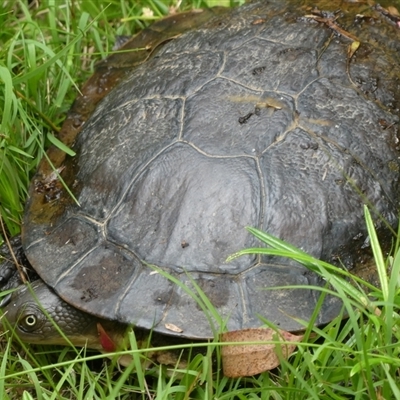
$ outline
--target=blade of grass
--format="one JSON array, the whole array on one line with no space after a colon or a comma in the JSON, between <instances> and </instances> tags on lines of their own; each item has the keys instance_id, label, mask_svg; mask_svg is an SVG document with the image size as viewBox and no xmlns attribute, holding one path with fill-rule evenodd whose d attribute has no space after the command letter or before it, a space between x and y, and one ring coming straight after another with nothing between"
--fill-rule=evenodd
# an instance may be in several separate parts
<instances>
[{"instance_id":1,"label":"blade of grass","mask_svg":"<svg viewBox=\"0 0 400 400\"><path fill-rule=\"evenodd\" d=\"M388 301L388 295L389 291L388 286L388 281L386 267L383 257L379 242L371 215L366 205L364 205L364 213L372 250L374 255L374 259L376 264L382 292L384 301Z\"/></svg>"}]
</instances>

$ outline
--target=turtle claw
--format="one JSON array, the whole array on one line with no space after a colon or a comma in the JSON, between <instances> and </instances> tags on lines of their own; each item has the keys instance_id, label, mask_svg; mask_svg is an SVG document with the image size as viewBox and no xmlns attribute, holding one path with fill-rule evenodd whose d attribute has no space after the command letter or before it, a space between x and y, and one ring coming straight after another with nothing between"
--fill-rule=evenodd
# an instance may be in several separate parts
<instances>
[{"instance_id":1,"label":"turtle claw","mask_svg":"<svg viewBox=\"0 0 400 400\"><path fill-rule=\"evenodd\" d=\"M11 267L7 265L3 266L5 267L1 266L0 275L0 288L1 288L7 284L12 276L15 269L16 268L9 268ZM9 263L8 262L8 260L3 260L3 264Z\"/></svg>"},{"instance_id":2,"label":"turtle claw","mask_svg":"<svg viewBox=\"0 0 400 400\"><path fill-rule=\"evenodd\" d=\"M4 258L0 262L0 291L4 291L9 289L14 288L23 283L16 268L11 260L7 257L2 255L5 254L2 252L3 248L0 248L0 253Z\"/></svg>"},{"instance_id":3,"label":"turtle claw","mask_svg":"<svg viewBox=\"0 0 400 400\"><path fill-rule=\"evenodd\" d=\"M24 272L30 278L36 279L37 275L30 272L29 263L26 258L22 247L20 235L9 239L9 243L4 243L0 248L0 291L3 291L17 287L23 283L19 272L15 265L15 260L20 265L22 265ZM0 304L4 304L2 300Z\"/></svg>"},{"instance_id":4,"label":"turtle claw","mask_svg":"<svg viewBox=\"0 0 400 400\"><path fill-rule=\"evenodd\" d=\"M1 297L0 304L0 308L3 308L9 304L11 300L12 296L12 294L10 293L6 295L2 298Z\"/></svg>"}]
</instances>

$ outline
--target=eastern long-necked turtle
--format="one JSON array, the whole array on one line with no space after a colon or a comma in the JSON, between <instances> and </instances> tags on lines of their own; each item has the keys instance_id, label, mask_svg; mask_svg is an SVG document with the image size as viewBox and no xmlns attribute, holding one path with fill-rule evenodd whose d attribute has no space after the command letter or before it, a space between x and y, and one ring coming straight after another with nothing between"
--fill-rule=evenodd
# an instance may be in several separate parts
<instances>
[{"instance_id":1,"label":"eastern long-necked turtle","mask_svg":"<svg viewBox=\"0 0 400 400\"><path fill-rule=\"evenodd\" d=\"M323 280L296 262L270 257L248 256L226 262L227 257L238 250L258 244L244 227L253 226L276 236L323 260L339 260L350 270L367 238L362 206L367 203L378 217L376 226L397 225L399 190L400 44L399 21L383 9L364 4L327 1L273 0L256 2L210 17L202 13L182 20L199 25L185 32L169 18L126 44L123 50L143 48L142 52L118 52L103 61L70 112L59 138L75 150L77 157L70 157L54 148L47 154L79 204L68 194L54 170L44 160L32 182L24 220L22 240L25 255L42 279L32 285L40 302L73 343L100 347L96 325L100 318L111 336L119 334L129 325L167 335L199 339L213 337L210 321L183 285L196 293L196 285L205 293L230 330L261 326L259 314L287 331L302 328L297 319L309 320L321 292L306 288L271 290L267 288L290 285L322 286ZM32 342L58 343L62 338L37 305L28 289L16 291L4 309L22 339ZM334 297L326 299L316 322L323 324L335 316L341 304ZM169 33L157 33L160 27L176 28Z\"/></svg>"}]
</instances>

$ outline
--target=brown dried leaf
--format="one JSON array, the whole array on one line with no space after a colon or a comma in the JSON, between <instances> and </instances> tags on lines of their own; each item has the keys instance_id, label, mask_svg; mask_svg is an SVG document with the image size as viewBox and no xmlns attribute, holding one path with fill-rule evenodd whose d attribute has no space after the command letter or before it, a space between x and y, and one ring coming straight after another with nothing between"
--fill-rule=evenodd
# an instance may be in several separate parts
<instances>
[{"instance_id":1,"label":"brown dried leaf","mask_svg":"<svg viewBox=\"0 0 400 400\"><path fill-rule=\"evenodd\" d=\"M390 6L387 8L389 13L393 16L400 17L400 14L396 7L392 6Z\"/></svg>"},{"instance_id":2,"label":"brown dried leaf","mask_svg":"<svg viewBox=\"0 0 400 400\"><path fill-rule=\"evenodd\" d=\"M222 346L222 358L224 375L228 377L234 377L251 376L275 368L281 364L278 355L280 352L286 359L292 354L297 345L289 342L299 342L303 339L302 335L294 335L289 332L281 330L275 330L268 328L253 328L243 330L227 332L221 335L221 342L256 342L281 341L279 353L276 352L277 343L233 345Z\"/></svg>"}]
</instances>

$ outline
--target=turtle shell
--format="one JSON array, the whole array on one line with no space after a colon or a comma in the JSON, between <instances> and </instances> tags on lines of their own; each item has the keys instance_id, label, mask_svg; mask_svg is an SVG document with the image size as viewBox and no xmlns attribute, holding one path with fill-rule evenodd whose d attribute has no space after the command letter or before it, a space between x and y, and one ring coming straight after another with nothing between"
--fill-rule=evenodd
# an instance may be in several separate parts
<instances>
[{"instance_id":1,"label":"turtle shell","mask_svg":"<svg viewBox=\"0 0 400 400\"><path fill-rule=\"evenodd\" d=\"M289 331L302 327L294 318L309 320L321 293L316 288L326 283L300 264L281 258L250 255L226 262L228 256L241 249L260 245L244 227L256 227L282 239L323 260L338 261L352 270L367 239L362 205L368 204L377 218L377 227L397 224L399 187L399 162L398 139L400 95L400 31L382 8L356 4L341 4L341 12L333 2L314 1L311 8L299 0L272 0L252 3L212 18L207 22L191 16L200 25L183 34L164 34L146 48L144 56L136 63L131 53L119 53L104 61L72 109L60 137L76 151L76 157L69 157L52 148L48 154L77 201L65 190L58 176L43 162L31 186L24 225L23 242L27 257L45 282L70 304L91 314L148 329L193 338L206 338L213 335L213 319L207 314L200 293L204 293L231 330L261 326L259 315ZM316 322L324 323L336 316L342 303L335 297L326 297ZM126 48L144 47L133 41Z\"/></svg>"}]
</instances>

